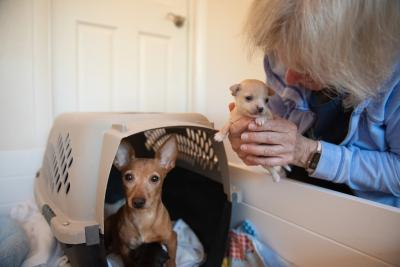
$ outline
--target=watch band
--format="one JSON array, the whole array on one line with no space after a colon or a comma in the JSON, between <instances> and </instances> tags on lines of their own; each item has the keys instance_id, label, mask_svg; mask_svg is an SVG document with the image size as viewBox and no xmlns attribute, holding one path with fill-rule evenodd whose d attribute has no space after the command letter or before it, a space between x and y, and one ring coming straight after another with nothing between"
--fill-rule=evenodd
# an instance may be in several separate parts
<instances>
[{"instance_id":1,"label":"watch band","mask_svg":"<svg viewBox=\"0 0 400 267\"><path fill-rule=\"evenodd\" d=\"M320 159L322 150L322 146L320 141L317 141L317 150L312 153L307 161L306 166L306 170L309 174L314 172L317 167L318 164Z\"/></svg>"}]
</instances>

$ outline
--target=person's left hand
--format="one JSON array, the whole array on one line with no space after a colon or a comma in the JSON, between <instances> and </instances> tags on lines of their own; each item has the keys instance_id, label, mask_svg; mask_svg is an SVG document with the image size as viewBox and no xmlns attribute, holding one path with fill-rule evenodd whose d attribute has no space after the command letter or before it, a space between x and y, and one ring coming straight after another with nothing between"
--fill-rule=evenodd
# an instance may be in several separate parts
<instances>
[{"instance_id":1,"label":"person's left hand","mask_svg":"<svg viewBox=\"0 0 400 267\"><path fill-rule=\"evenodd\" d=\"M261 126L256 125L254 121L243 120L233 124L230 130L232 134L230 138L232 147L245 164L250 165L261 165L265 167L281 166L291 164L304 167L311 152L315 150L317 145L316 141L306 138L299 134L297 127L294 123L276 116L273 120L268 120Z\"/></svg>"}]
</instances>

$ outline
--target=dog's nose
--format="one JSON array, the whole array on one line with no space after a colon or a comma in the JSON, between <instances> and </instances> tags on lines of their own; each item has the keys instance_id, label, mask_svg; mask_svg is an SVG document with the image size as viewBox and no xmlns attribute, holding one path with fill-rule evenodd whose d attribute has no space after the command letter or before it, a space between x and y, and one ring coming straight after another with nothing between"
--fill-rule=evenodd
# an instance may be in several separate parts
<instances>
[{"instance_id":1,"label":"dog's nose","mask_svg":"<svg viewBox=\"0 0 400 267\"><path fill-rule=\"evenodd\" d=\"M143 198L134 198L132 202L134 208L140 209L143 208L146 202L147 201Z\"/></svg>"},{"instance_id":2,"label":"dog's nose","mask_svg":"<svg viewBox=\"0 0 400 267\"><path fill-rule=\"evenodd\" d=\"M257 107L257 111L260 113L262 113L264 109L263 107Z\"/></svg>"}]
</instances>

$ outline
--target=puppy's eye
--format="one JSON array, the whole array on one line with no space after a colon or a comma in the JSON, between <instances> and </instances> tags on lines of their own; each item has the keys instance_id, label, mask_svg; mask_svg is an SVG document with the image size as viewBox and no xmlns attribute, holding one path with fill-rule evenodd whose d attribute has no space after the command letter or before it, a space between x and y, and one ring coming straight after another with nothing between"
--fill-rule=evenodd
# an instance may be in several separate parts
<instances>
[{"instance_id":1,"label":"puppy's eye","mask_svg":"<svg viewBox=\"0 0 400 267\"><path fill-rule=\"evenodd\" d=\"M132 174L128 173L129 174L125 174L124 177L125 181L131 182L132 180L133 182L134 176Z\"/></svg>"},{"instance_id":2,"label":"puppy's eye","mask_svg":"<svg viewBox=\"0 0 400 267\"><path fill-rule=\"evenodd\" d=\"M250 102L251 101L253 100L253 96L249 95L251 96L247 96L245 97L246 101Z\"/></svg>"},{"instance_id":3,"label":"puppy's eye","mask_svg":"<svg viewBox=\"0 0 400 267\"><path fill-rule=\"evenodd\" d=\"M150 180L152 183L157 183L160 179L161 178L155 175L151 177Z\"/></svg>"},{"instance_id":4,"label":"puppy's eye","mask_svg":"<svg viewBox=\"0 0 400 267\"><path fill-rule=\"evenodd\" d=\"M269 99L270 98L266 98L265 101L265 103L268 103Z\"/></svg>"}]
</instances>

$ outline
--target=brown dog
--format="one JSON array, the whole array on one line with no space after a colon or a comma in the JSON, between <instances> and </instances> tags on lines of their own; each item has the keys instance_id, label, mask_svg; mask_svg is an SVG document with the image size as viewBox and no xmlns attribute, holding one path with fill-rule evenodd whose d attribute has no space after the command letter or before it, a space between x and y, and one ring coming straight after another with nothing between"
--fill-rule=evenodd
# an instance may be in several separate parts
<instances>
[{"instance_id":1,"label":"brown dog","mask_svg":"<svg viewBox=\"0 0 400 267\"><path fill-rule=\"evenodd\" d=\"M122 177L126 203L120 208L116 214L110 216L105 223L106 242L109 237L111 240L111 249L116 253L121 255L126 267L136 265L132 260L132 251L144 243L160 242L167 247L169 259L167 262L167 267L175 267L177 240L176 234L173 230L169 214L161 200L162 187L165 176L174 167L178 152L177 149L177 143L175 137L171 135L168 139L157 152L154 159L136 158L132 147L127 141L122 141L119 147L114 162L114 166L122 172Z\"/></svg>"}]
</instances>

